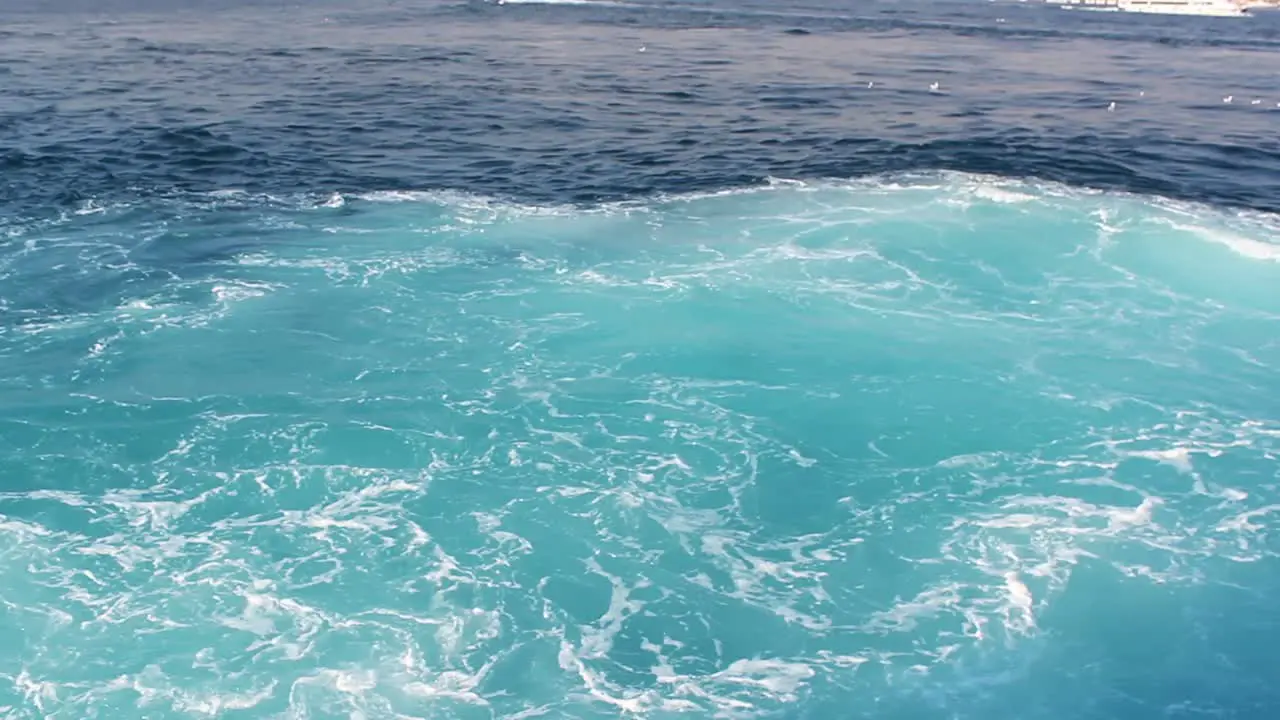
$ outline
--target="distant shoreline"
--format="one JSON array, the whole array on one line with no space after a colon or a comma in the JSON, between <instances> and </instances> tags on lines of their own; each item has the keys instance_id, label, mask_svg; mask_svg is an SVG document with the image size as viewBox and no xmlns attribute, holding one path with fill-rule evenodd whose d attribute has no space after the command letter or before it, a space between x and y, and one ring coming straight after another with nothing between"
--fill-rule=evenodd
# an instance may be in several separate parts
<instances>
[{"instance_id":1,"label":"distant shoreline","mask_svg":"<svg viewBox=\"0 0 1280 720\"><path fill-rule=\"evenodd\" d=\"M1077 9L1094 11L1181 15L1239 17L1249 16L1250 10L1280 7L1280 0L1044 0L1048 4L1055 5L1067 9Z\"/></svg>"}]
</instances>

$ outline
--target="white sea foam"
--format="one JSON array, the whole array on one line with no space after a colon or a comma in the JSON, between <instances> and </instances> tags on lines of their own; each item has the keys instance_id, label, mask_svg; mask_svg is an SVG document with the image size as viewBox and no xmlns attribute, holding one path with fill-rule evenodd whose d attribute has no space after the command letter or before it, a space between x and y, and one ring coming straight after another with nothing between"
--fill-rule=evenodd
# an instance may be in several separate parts
<instances>
[{"instance_id":1,"label":"white sea foam","mask_svg":"<svg viewBox=\"0 0 1280 720\"><path fill-rule=\"evenodd\" d=\"M254 298L262 297L278 287L268 283L237 281L214 284L210 289L212 293L219 302L232 303Z\"/></svg>"},{"instance_id":2,"label":"white sea foam","mask_svg":"<svg viewBox=\"0 0 1280 720\"><path fill-rule=\"evenodd\" d=\"M1036 200L1036 196L1023 192L1019 192L995 186L980 186L973 191L974 195L979 198L1003 204L1023 203Z\"/></svg>"},{"instance_id":3,"label":"white sea foam","mask_svg":"<svg viewBox=\"0 0 1280 720\"><path fill-rule=\"evenodd\" d=\"M1163 217L1153 217L1151 221L1194 236L1214 244L1220 245L1245 258L1260 260L1280 261L1280 245L1273 240L1274 234L1264 231L1275 227L1275 219L1267 216L1255 216L1255 223L1266 239L1248 237L1225 227L1211 227ZM1217 214L1211 210L1198 206L1180 207L1179 216L1185 215L1187 219L1200 219ZM1167 201L1160 205L1167 209L1174 207Z\"/></svg>"},{"instance_id":4,"label":"white sea foam","mask_svg":"<svg viewBox=\"0 0 1280 720\"><path fill-rule=\"evenodd\" d=\"M613 0L491 0L494 4L503 5L555 5L578 6L623 7L642 7L644 6Z\"/></svg>"}]
</instances>

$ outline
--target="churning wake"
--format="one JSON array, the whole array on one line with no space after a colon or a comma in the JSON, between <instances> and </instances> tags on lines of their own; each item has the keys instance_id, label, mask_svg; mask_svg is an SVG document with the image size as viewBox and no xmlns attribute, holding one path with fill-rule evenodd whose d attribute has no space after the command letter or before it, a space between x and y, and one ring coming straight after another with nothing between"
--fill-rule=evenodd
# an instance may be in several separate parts
<instances>
[{"instance_id":1,"label":"churning wake","mask_svg":"<svg viewBox=\"0 0 1280 720\"><path fill-rule=\"evenodd\" d=\"M1276 548L1280 279L1275 217L1142 197L961 174L933 174L728 191L591 207L520 206L466 195L399 193L283 198L228 192L119 205L89 203L57 219L6 220L0 245L0 577L0 713L7 717L608 718L627 711L650 717L1050 717L1053 698L1125 698L1135 717L1269 706L1279 701L1269 672ZM1167 708L1161 688L1126 681L1127 668L1195 670L1213 688L1195 708Z\"/></svg>"}]
</instances>

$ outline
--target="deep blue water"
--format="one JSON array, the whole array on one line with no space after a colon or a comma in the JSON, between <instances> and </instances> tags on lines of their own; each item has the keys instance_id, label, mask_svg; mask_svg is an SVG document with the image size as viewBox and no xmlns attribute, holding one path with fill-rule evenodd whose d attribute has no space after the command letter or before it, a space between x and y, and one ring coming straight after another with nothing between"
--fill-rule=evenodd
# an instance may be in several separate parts
<instances>
[{"instance_id":1,"label":"deep blue water","mask_svg":"<svg viewBox=\"0 0 1280 720\"><path fill-rule=\"evenodd\" d=\"M1013 2L670 1L310 3L11 0L0 7L0 718L934 718L983 719L1276 718L1280 599L1280 14L1224 19L1072 12Z\"/></svg>"}]
</instances>

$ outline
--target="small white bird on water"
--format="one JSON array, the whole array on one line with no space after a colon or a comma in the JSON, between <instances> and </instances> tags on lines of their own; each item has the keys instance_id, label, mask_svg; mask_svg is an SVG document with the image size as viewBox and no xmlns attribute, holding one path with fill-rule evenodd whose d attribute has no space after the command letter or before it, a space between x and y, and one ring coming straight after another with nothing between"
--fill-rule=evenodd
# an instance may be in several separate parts
<instances>
[{"instance_id":1,"label":"small white bird on water","mask_svg":"<svg viewBox=\"0 0 1280 720\"><path fill-rule=\"evenodd\" d=\"M642 45L638 48L638 52L642 52L640 53L646 52L647 46L643 45Z\"/></svg>"},{"instance_id":2,"label":"small white bird on water","mask_svg":"<svg viewBox=\"0 0 1280 720\"><path fill-rule=\"evenodd\" d=\"M1116 108L1116 104L1113 100L1109 105L1107 109L1109 111L1114 111Z\"/></svg>"},{"instance_id":3,"label":"small white bird on water","mask_svg":"<svg viewBox=\"0 0 1280 720\"><path fill-rule=\"evenodd\" d=\"M931 83L929 87L930 87L930 91L934 92L938 91L940 87L940 83L935 81L935 82Z\"/></svg>"},{"instance_id":4,"label":"small white bird on water","mask_svg":"<svg viewBox=\"0 0 1280 720\"><path fill-rule=\"evenodd\" d=\"M1232 100L1233 100L1233 96L1229 95L1223 98L1223 103L1231 104Z\"/></svg>"},{"instance_id":5,"label":"small white bird on water","mask_svg":"<svg viewBox=\"0 0 1280 720\"><path fill-rule=\"evenodd\" d=\"M1251 101L1252 106L1253 105L1257 105L1261 104L1262 101L1259 99L1255 99Z\"/></svg>"},{"instance_id":6,"label":"small white bird on water","mask_svg":"<svg viewBox=\"0 0 1280 720\"><path fill-rule=\"evenodd\" d=\"M873 81L869 81L867 84L867 85L868 88L872 88L874 86L874 82Z\"/></svg>"}]
</instances>

